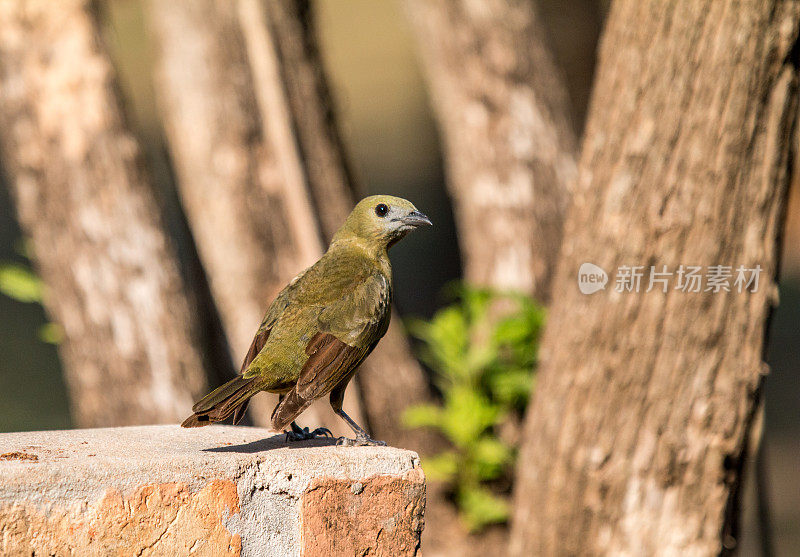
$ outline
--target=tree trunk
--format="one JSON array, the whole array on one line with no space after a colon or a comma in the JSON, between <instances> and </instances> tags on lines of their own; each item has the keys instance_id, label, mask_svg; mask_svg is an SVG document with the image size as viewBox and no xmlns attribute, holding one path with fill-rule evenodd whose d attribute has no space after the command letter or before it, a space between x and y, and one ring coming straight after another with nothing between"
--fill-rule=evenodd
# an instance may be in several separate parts
<instances>
[{"instance_id":1,"label":"tree trunk","mask_svg":"<svg viewBox=\"0 0 800 557\"><path fill-rule=\"evenodd\" d=\"M737 505L750 428L758 409L760 386L766 369L762 359L768 314L777 300L775 277L785 201L796 137L799 3L784 1L740 3L688 0L677 2L621 0L614 3L603 41L575 196L567 219L535 397L529 409L518 469L511 546L513 555L597 554L706 555L729 552L736 541ZM705 275L713 265L733 265L729 291L692 293L679 290L675 274L666 294L659 283L647 294L649 266L676 272L679 265L702 265ZM612 275L607 288L587 297L575 285L580 264L594 262ZM620 266L645 265L641 292L617 292L614 274ZM757 292L736 292L735 269L740 265L762 268Z\"/></svg>"},{"instance_id":2,"label":"tree trunk","mask_svg":"<svg viewBox=\"0 0 800 557\"><path fill-rule=\"evenodd\" d=\"M276 50L281 61L280 70L298 146L298 156L302 159L306 173L309 194L317 212L320 228L325 238L329 241L353 208L356 188L339 133L334 111L333 100L330 93L317 41L317 33L312 9L308 0L273 1L262 2L268 16L266 20L273 36Z\"/></svg>"},{"instance_id":3,"label":"tree trunk","mask_svg":"<svg viewBox=\"0 0 800 557\"><path fill-rule=\"evenodd\" d=\"M416 28L444 144L450 193L454 201L466 279L471 283L521 291L547 301L551 278L562 235L563 217L575 172L576 143L568 107L568 97L550 53L532 0L480 0L474 3L457 0L409 0L409 13Z\"/></svg>"},{"instance_id":4,"label":"tree trunk","mask_svg":"<svg viewBox=\"0 0 800 557\"><path fill-rule=\"evenodd\" d=\"M318 45L313 13L307 0L296 0L289 2L267 1L269 20L281 61L281 69L300 153L306 168L309 192L317 209L318 219L325 238L329 241L354 206L356 187L339 134L330 93ZM421 367L412 354L399 317L396 313L387 334L362 366L357 378L361 391L363 405L373 434L393 444L425 451L431 450L439 440L425 430L408 430L401 425L403 412L411 405L429 401L431 397L429 383Z\"/></svg>"},{"instance_id":5,"label":"tree trunk","mask_svg":"<svg viewBox=\"0 0 800 557\"><path fill-rule=\"evenodd\" d=\"M237 2L198 1L151 2L149 6L150 24L158 49L156 84L164 125L176 171L179 192L236 362L243 358L269 303L291 278L318 258L322 246L312 207L305 193L305 183L287 123L288 113L284 107L279 84L270 84L272 97L265 116L256 96L255 78L249 60ZM303 416L312 423L328 427L338 434L349 433L340 420L318 403ZM277 397L259 396L253 400L254 422L266 426ZM259 58L274 58L267 44Z\"/></svg>"},{"instance_id":6,"label":"tree trunk","mask_svg":"<svg viewBox=\"0 0 800 557\"><path fill-rule=\"evenodd\" d=\"M98 24L86 1L66 0L57 3L12 1L0 4L0 152L22 226L33 242L37 266L47 287L45 303L47 310L64 329L66 341L60 346L76 424L83 426L102 426L175 421L182 418L205 387L205 376L196 341L197 328L174 252L170 246L136 142L126 127L115 90L115 76L108 56L101 45Z\"/></svg>"},{"instance_id":7,"label":"tree trunk","mask_svg":"<svg viewBox=\"0 0 800 557\"><path fill-rule=\"evenodd\" d=\"M238 3L200 2L150 2L151 26L160 49L157 85L168 138L178 174L180 191L232 346L237 356L244 355L269 301L294 275L315 261L323 252L323 235L329 239L353 206L349 175L336 133L316 49L305 50L314 40L304 17L307 12L290 3L264 3L258 0L242 0ZM326 401L319 401L303 418L328 427L341 435L350 431L331 411ZM361 415L358 383L350 385L344 407L357 421ZM391 432L378 427L384 422L369 419L375 434L397 443L398 417L392 416ZM406 351L391 367L397 369L412 360L418 378L425 381L420 369ZM382 351L379 347L358 376L362 381ZM256 420L265 423L270 413L263 407L256 410ZM294 48L291 61L285 59L285 49ZM280 26L271 22L273 16L282 18Z\"/></svg>"}]
</instances>

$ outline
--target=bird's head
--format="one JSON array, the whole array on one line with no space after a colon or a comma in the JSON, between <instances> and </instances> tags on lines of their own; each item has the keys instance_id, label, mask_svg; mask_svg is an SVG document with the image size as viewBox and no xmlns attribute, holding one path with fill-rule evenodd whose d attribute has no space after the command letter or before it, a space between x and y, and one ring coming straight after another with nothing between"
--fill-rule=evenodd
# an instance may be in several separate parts
<instances>
[{"instance_id":1,"label":"bird's head","mask_svg":"<svg viewBox=\"0 0 800 557\"><path fill-rule=\"evenodd\" d=\"M366 198L359 202L348 217L346 221L334 237L334 241L345 239L356 239L363 240L378 247L388 248L401 239L409 232L418 227L432 224L429 218L418 210L412 203L402 198L386 195L374 195Z\"/></svg>"}]
</instances>

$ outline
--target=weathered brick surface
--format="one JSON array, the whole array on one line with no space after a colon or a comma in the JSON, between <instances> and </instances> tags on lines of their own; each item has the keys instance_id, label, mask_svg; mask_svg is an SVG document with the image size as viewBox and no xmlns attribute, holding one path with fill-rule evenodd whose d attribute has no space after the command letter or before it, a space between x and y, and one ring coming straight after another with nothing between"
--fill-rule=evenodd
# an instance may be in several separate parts
<instances>
[{"instance_id":1,"label":"weathered brick surface","mask_svg":"<svg viewBox=\"0 0 800 557\"><path fill-rule=\"evenodd\" d=\"M223 517L239 513L238 498L235 482L225 480L213 480L195 493L186 484L172 483L141 486L127 497L115 489L109 489L100 499L85 506L79 503L66 507L59 506L43 511L21 503L5 507L0 512L3 522L3 555L152 555L187 554L215 556L239 555L241 551L241 537L228 531L223 522Z\"/></svg>"},{"instance_id":2,"label":"weathered brick surface","mask_svg":"<svg viewBox=\"0 0 800 557\"><path fill-rule=\"evenodd\" d=\"M313 556L335 555L374 556L413 556L419 554L421 533L424 525L425 479L418 467L402 476L375 476L353 481L325 477L313 480L303 497L301 506L302 544L304 555Z\"/></svg>"},{"instance_id":3,"label":"weathered brick surface","mask_svg":"<svg viewBox=\"0 0 800 557\"><path fill-rule=\"evenodd\" d=\"M181 430L174 426L6 434L0 434L0 555L303 555L416 555L423 525L425 482L415 453L392 448L336 447L317 442L286 446L282 439L263 429L218 426L196 430Z\"/></svg>"}]
</instances>

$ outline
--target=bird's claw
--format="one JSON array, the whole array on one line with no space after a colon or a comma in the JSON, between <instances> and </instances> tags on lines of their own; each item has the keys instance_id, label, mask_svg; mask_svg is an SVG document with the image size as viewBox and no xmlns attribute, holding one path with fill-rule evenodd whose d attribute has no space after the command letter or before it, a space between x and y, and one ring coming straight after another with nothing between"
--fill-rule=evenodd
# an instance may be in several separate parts
<instances>
[{"instance_id":1,"label":"bird's claw","mask_svg":"<svg viewBox=\"0 0 800 557\"><path fill-rule=\"evenodd\" d=\"M301 428L299 427L293 427L291 431L285 431L286 441L291 442L316 439L322 437L333 437L332 432L327 428L321 427L314 430L310 431L308 427Z\"/></svg>"},{"instance_id":2,"label":"bird's claw","mask_svg":"<svg viewBox=\"0 0 800 557\"><path fill-rule=\"evenodd\" d=\"M336 445L339 446L386 446L386 442L382 441L375 440L369 437L359 435L354 439L349 438L345 437L341 437L337 438Z\"/></svg>"}]
</instances>

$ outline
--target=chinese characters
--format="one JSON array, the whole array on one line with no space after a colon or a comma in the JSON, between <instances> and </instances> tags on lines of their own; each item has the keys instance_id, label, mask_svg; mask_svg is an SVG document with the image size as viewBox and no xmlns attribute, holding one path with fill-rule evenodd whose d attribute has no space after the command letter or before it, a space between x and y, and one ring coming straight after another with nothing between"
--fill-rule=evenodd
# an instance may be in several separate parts
<instances>
[{"instance_id":1,"label":"chinese characters","mask_svg":"<svg viewBox=\"0 0 800 557\"><path fill-rule=\"evenodd\" d=\"M644 293L657 289L665 293L671 289L689 293L707 292L716 293L723 291L728 292L757 292L762 269L760 265L752 267L723 265L698 266L682 264L670 270L667 265L635 266L622 265L618 267L614 282L616 292Z\"/></svg>"}]
</instances>

